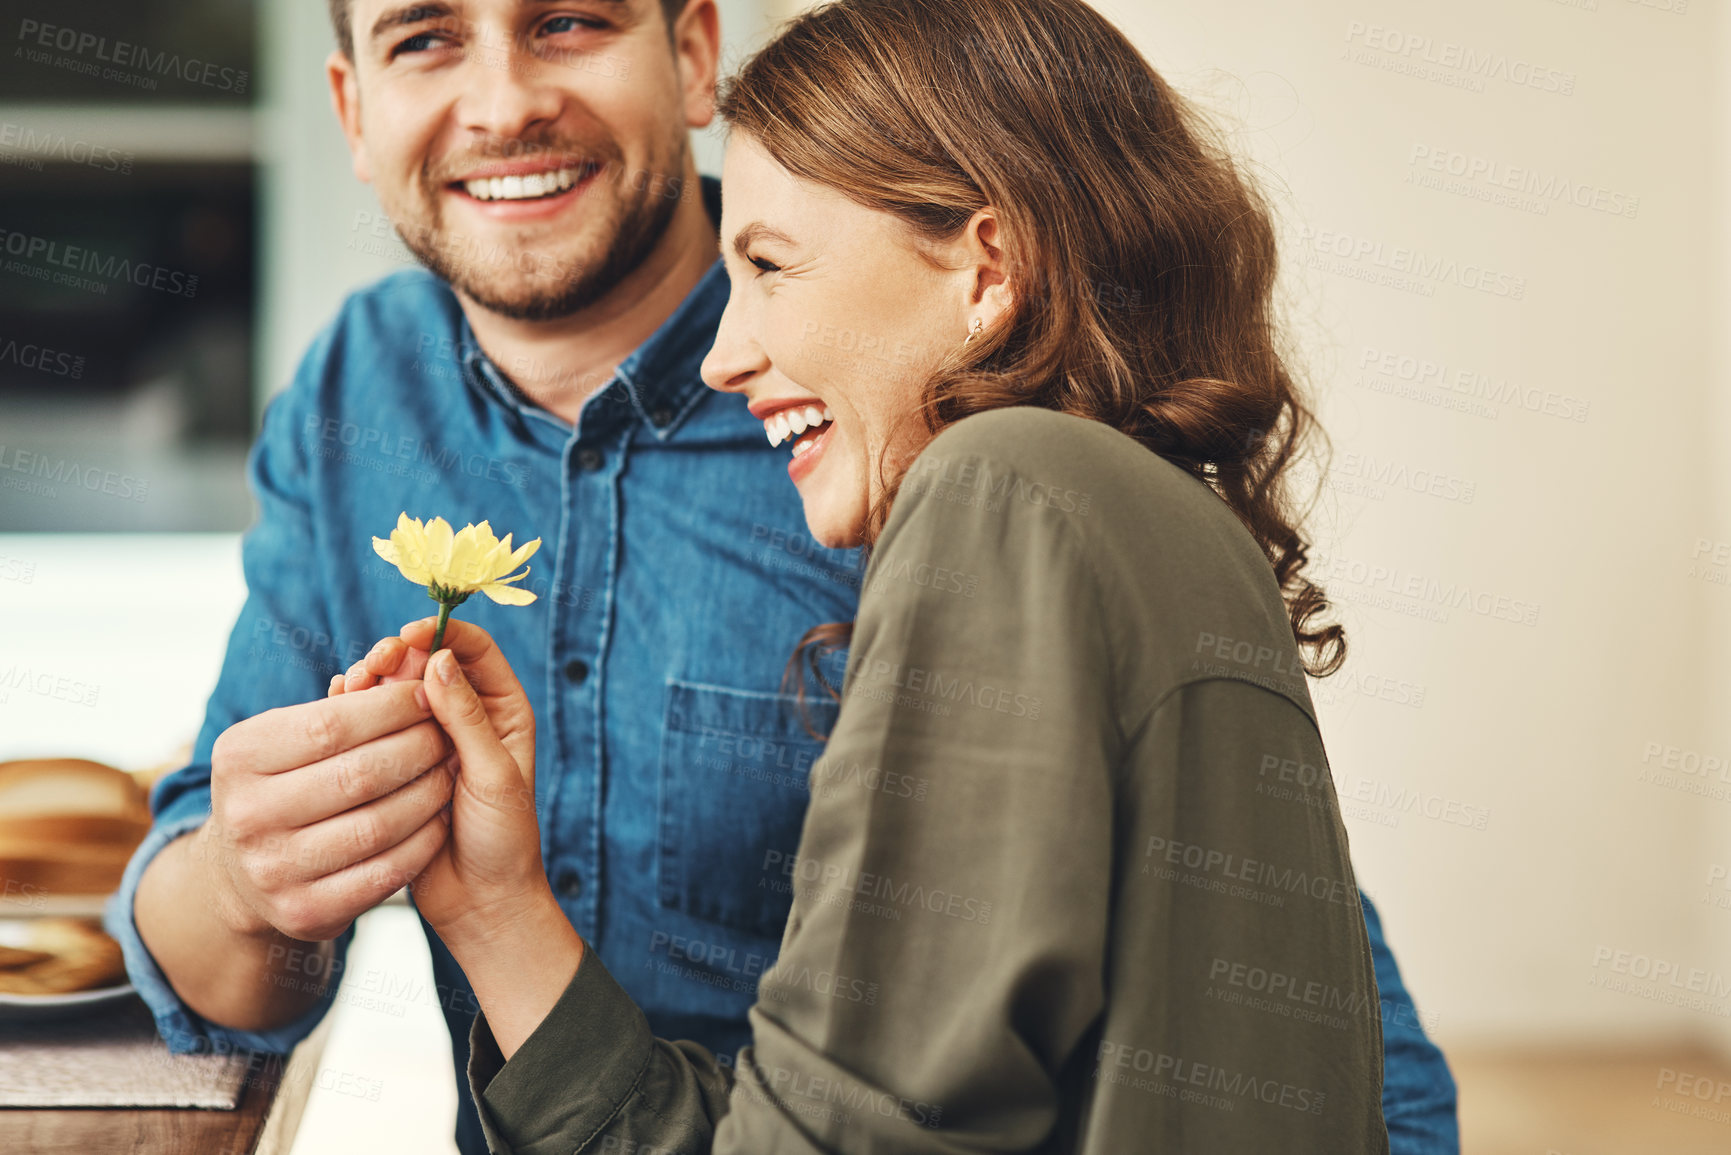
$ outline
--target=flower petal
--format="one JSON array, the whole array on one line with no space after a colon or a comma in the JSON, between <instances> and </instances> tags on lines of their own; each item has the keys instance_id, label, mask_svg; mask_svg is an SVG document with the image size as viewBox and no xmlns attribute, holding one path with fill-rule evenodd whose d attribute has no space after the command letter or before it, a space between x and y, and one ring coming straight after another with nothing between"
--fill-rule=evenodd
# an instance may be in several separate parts
<instances>
[{"instance_id":1,"label":"flower petal","mask_svg":"<svg viewBox=\"0 0 1731 1155\"><path fill-rule=\"evenodd\" d=\"M492 575L485 570L487 547L479 538L475 525L467 525L457 532L453 540L451 554L445 570L446 585L453 588L473 589L485 583Z\"/></svg>"},{"instance_id":2,"label":"flower petal","mask_svg":"<svg viewBox=\"0 0 1731 1155\"><path fill-rule=\"evenodd\" d=\"M394 531L392 540L388 541L376 537L372 539L375 552L382 558L396 567L405 579L420 585L426 585L430 579L424 567L420 566L417 558L411 549L405 548L397 539L399 534Z\"/></svg>"},{"instance_id":3,"label":"flower petal","mask_svg":"<svg viewBox=\"0 0 1731 1155\"><path fill-rule=\"evenodd\" d=\"M501 567L507 571L521 565L537 552L541 544L541 539L537 538L528 542L511 554L508 566ZM510 538L507 534L506 544L508 547Z\"/></svg>"},{"instance_id":4,"label":"flower petal","mask_svg":"<svg viewBox=\"0 0 1731 1155\"><path fill-rule=\"evenodd\" d=\"M437 517L426 523L423 565L433 582L451 589L455 584L450 579L451 561L454 549L454 534L450 525L441 517Z\"/></svg>"},{"instance_id":5,"label":"flower petal","mask_svg":"<svg viewBox=\"0 0 1731 1155\"><path fill-rule=\"evenodd\" d=\"M530 591L513 586L497 583L492 583L481 587L479 591L497 604L516 606L528 605L537 600L537 595Z\"/></svg>"},{"instance_id":6,"label":"flower petal","mask_svg":"<svg viewBox=\"0 0 1731 1155\"><path fill-rule=\"evenodd\" d=\"M481 563L483 580L489 582L510 571L509 534L504 542L493 540Z\"/></svg>"}]
</instances>

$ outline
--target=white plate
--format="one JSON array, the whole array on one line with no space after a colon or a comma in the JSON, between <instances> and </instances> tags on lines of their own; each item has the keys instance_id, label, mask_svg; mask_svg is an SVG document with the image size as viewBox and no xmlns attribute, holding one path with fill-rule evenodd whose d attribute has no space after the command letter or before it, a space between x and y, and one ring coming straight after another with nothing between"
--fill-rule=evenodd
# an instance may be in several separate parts
<instances>
[{"instance_id":1,"label":"white plate","mask_svg":"<svg viewBox=\"0 0 1731 1155\"><path fill-rule=\"evenodd\" d=\"M68 993L47 995L30 995L0 992L0 1021L15 1021L72 1016L122 1000L133 994L135 989L128 981L112 986ZM28 946L31 919L0 917L0 945L23 948Z\"/></svg>"},{"instance_id":2,"label":"white plate","mask_svg":"<svg viewBox=\"0 0 1731 1155\"><path fill-rule=\"evenodd\" d=\"M129 982L115 986L55 995L25 995L0 992L0 1022L12 1022L73 1016L125 999L134 994L135 988Z\"/></svg>"}]
</instances>

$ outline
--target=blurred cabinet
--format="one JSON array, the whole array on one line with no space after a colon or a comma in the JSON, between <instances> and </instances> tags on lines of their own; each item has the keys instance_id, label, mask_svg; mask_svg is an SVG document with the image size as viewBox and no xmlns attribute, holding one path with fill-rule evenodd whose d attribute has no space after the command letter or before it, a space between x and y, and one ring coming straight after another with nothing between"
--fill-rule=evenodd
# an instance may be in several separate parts
<instances>
[{"instance_id":1,"label":"blurred cabinet","mask_svg":"<svg viewBox=\"0 0 1731 1155\"><path fill-rule=\"evenodd\" d=\"M259 225L254 103L256 90L256 7L244 0L82 0L77 6L26 2L9 5L6 63L0 70L0 530L238 529L250 516L239 469L255 420L254 356Z\"/></svg>"}]
</instances>

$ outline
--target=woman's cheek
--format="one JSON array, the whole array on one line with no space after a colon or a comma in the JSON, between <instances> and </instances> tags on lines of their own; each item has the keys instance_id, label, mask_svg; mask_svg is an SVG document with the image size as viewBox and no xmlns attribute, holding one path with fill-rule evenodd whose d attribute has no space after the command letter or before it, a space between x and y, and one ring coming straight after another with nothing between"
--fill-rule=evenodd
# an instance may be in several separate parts
<instances>
[{"instance_id":1,"label":"woman's cheek","mask_svg":"<svg viewBox=\"0 0 1731 1155\"><path fill-rule=\"evenodd\" d=\"M771 317L765 327L775 346L765 350L784 377L813 393L835 372L838 350L825 343L823 326L810 318L788 317L784 319Z\"/></svg>"}]
</instances>

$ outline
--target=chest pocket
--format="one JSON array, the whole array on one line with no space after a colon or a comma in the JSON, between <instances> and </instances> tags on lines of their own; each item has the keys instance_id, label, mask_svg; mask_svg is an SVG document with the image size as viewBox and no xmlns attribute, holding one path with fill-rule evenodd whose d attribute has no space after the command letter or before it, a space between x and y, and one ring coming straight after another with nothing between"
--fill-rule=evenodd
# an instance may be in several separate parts
<instances>
[{"instance_id":1,"label":"chest pocket","mask_svg":"<svg viewBox=\"0 0 1731 1155\"><path fill-rule=\"evenodd\" d=\"M662 907L779 941L791 906L790 876L785 867L797 848L809 798L808 775L825 745L806 732L794 698L670 680L667 688L658 798L658 899ZM806 710L816 730L829 733L837 716L834 702L821 698L807 701Z\"/></svg>"}]
</instances>

